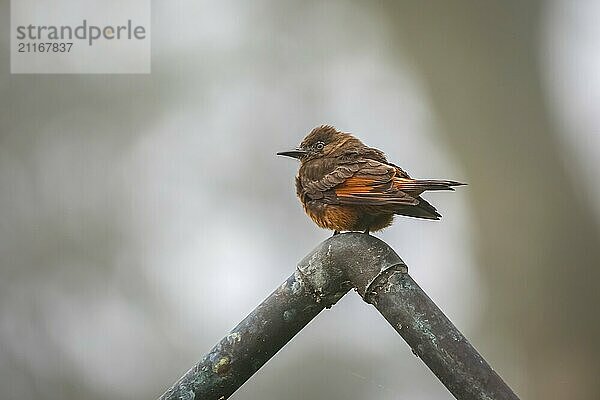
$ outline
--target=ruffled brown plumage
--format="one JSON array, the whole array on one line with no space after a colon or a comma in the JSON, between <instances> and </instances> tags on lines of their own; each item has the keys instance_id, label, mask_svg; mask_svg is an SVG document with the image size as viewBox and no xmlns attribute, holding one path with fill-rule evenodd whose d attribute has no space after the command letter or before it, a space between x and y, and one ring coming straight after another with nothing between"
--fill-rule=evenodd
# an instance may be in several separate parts
<instances>
[{"instance_id":1,"label":"ruffled brown plumage","mask_svg":"<svg viewBox=\"0 0 600 400\"><path fill-rule=\"evenodd\" d=\"M422 192L434 190L454 190L453 187L463 185L459 182L448 180L424 180L412 179L404 170L388 161L382 151L367 146L350 134L341 132L329 125L323 125L312 130L297 149L277 154L299 159L301 164L296 180L296 191L305 211L318 226L335 231L378 231L392 224L394 215L399 215L427 219L438 220L441 216L433 206L421 197Z\"/></svg>"}]
</instances>

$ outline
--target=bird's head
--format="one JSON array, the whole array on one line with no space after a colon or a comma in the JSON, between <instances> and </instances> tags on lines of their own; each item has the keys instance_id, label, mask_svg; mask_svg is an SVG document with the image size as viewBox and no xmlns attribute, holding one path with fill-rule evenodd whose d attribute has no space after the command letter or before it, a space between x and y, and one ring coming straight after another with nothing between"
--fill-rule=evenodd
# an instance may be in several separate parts
<instances>
[{"instance_id":1,"label":"bird's head","mask_svg":"<svg viewBox=\"0 0 600 400\"><path fill-rule=\"evenodd\" d=\"M290 151L279 152L277 155L287 156L298 159L302 162L304 162L323 157L330 156L341 150L343 146L352 142L361 142L348 133L341 132L332 126L328 125L323 125L313 129L303 140L299 147Z\"/></svg>"}]
</instances>

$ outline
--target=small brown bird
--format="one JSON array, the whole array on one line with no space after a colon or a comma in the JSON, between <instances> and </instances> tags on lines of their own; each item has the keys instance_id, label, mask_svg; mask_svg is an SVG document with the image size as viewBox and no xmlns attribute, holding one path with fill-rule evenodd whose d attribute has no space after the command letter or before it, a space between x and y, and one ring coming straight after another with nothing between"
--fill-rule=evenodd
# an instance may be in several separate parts
<instances>
[{"instance_id":1,"label":"small brown bird","mask_svg":"<svg viewBox=\"0 0 600 400\"><path fill-rule=\"evenodd\" d=\"M335 231L334 235L342 231L363 231L367 233L385 228L392 224L394 215L401 215L425 219L438 220L441 216L434 207L420 196L423 192L433 190L453 190L454 186L465 185L459 182L447 180L424 180L412 179L404 170L388 161L382 151L367 146L350 134L341 132L329 125L323 125L312 130L295 150L282 152L276 154L299 159L301 163L296 180L296 191L305 211L318 226Z\"/></svg>"}]
</instances>

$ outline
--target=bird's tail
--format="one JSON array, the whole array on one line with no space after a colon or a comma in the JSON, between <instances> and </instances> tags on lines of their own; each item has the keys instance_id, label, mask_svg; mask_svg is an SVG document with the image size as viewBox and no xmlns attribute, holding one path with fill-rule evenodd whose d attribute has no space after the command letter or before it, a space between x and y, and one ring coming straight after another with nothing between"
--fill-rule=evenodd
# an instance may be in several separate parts
<instances>
[{"instance_id":1,"label":"bird's tail","mask_svg":"<svg viewBox=\"0 0 600 400\"><path fill-rule=\"evenodd\" d=\"M466 185L460 182L448 180L432 180L399 179L398 182L398 188L403 191L410 192L414 192L421 193L426 191L449 190L454 190L454 188L452 187Z\"/></svg>"}]
</instances>

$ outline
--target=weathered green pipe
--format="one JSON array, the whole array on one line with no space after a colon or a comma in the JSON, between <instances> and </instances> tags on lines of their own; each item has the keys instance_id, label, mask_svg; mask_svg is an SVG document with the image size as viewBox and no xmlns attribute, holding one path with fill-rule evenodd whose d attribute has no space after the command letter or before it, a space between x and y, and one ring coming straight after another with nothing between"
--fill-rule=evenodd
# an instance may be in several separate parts
<instances>
[{"instance_id":1,"label":"weathered green pipe","mask_svg":"<svg viewBox=\"0 0 600 400\"><path fill-rule=\"evenodd\" d=\"M374 305L455 397L460 400L517 400L519 399L408 274L407 267L397 254L384 242L372 236L359 233L347 233L334 236L324 241L299 263L297 270L260 305L222 340L193 368L162 396L160 400L185 399L225 400L324 308L335 304L351 287L355 287L364 300Z\"/></svg>"},{"instance_id":2,"label":"weathered green pipe","mask_svg":"<svg viewBox=\"0 0 600 400\"><path fill-rule=\"evenodd\" d=\"M330 259L317 249L302 261L295 272L212 349L206 356L159 398L163 400L189 400L193 399L212 400L226 399L234 392L274 355L323 309L332 305L351 288L339 270L335 269Z\"/></svg>"}]
</instances>

